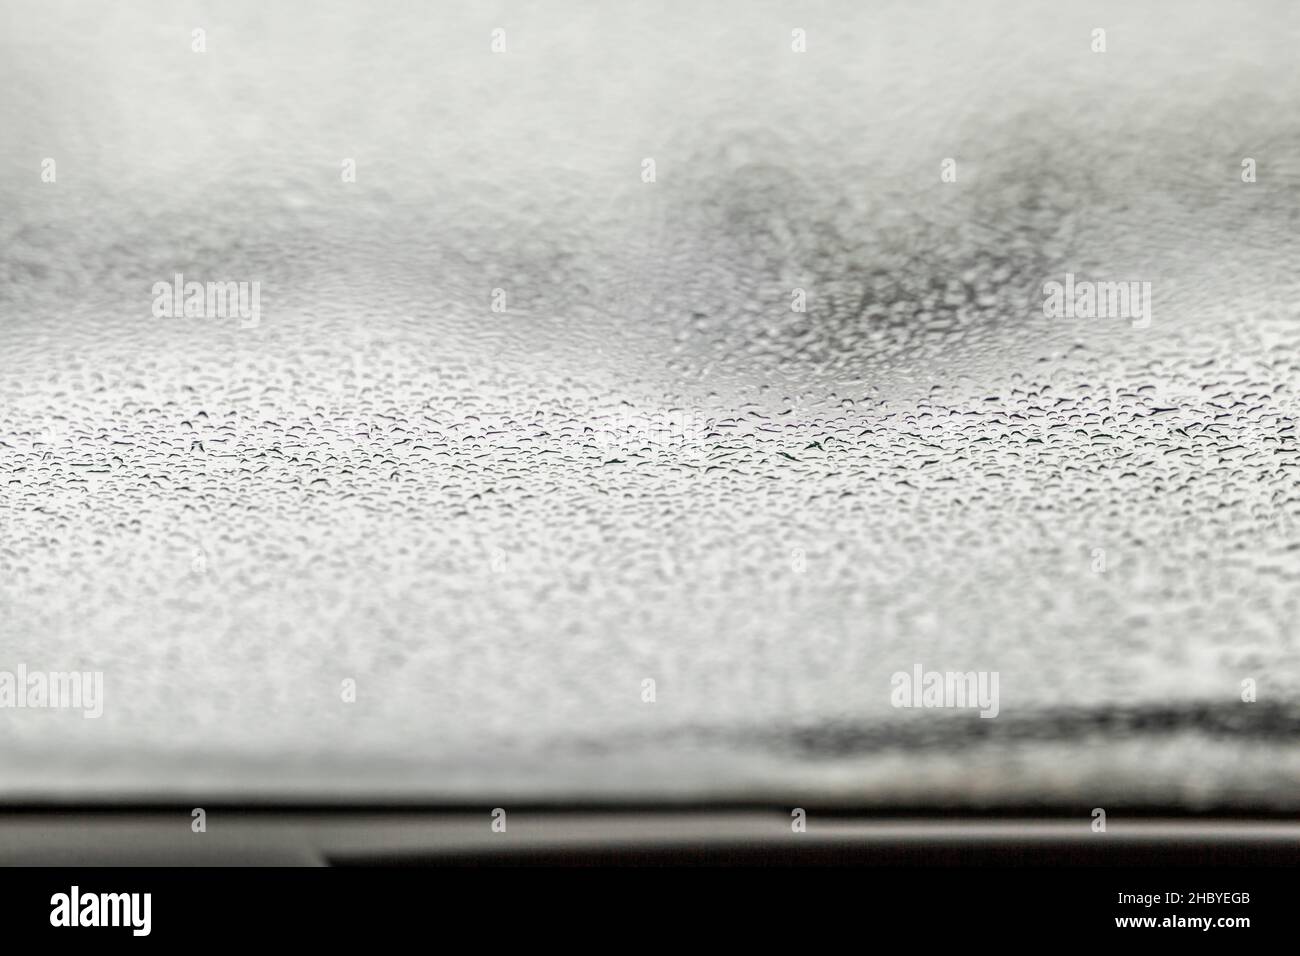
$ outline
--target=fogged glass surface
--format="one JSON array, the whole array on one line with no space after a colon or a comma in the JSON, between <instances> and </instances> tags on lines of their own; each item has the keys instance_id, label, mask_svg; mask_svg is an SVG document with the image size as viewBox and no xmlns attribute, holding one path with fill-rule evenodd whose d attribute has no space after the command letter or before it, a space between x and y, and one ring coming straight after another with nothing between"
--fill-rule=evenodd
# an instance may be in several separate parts
<instances>
[{"instance_id":1,"label":"fogged glass surface","mask_svg":"<svg viewBox=\"0 0 1300 956\"><path fill-rule=\"evenodd\" d=\"M751 798L864 803L1294 804L1300 791L1296 414L1300 168L1296 11L1286 4L947 4L585 4L136 3L98 7L3 0L0 30L0 670L103 672L102 715L39 706L0 708L0 797L225 794L454 799ZM1043 286L1069 276L1150 283L1146 318L1046 316ZM898 706L896 673L996 673L997 716L959 707ZM156 284L183 281L259 283L258 315L158 315Z\"/></svg>"}]
</instances>

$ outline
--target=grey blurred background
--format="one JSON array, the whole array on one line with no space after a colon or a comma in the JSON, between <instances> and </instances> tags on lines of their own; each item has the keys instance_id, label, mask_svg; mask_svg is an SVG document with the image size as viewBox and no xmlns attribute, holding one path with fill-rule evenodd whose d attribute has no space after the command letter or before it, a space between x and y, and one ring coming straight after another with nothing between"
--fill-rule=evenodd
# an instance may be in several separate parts
<instances>
[{"instance_id":1,"label":"grey blurred background","mask_svg":"<svg viewBox=\"0 0 1300 956\"><path fill-rule=\"evenodd\" d=\"M0 669L102 670L104 715L0 709L0 796L11 799L202 795L594 800L743 798L864 804L1294 806L1300 789L1296 412L1300 171L1298 13L1290 4L722 3L29 3L0 1ZM1153 283L1152 325L1043 318L1041 285L1067 273ZM999 717L890 706L890 674L924 668L1000 673ZM174 276L260 283L261 320L154 317L151 287Z\"/></svg>"}]
</instances>

